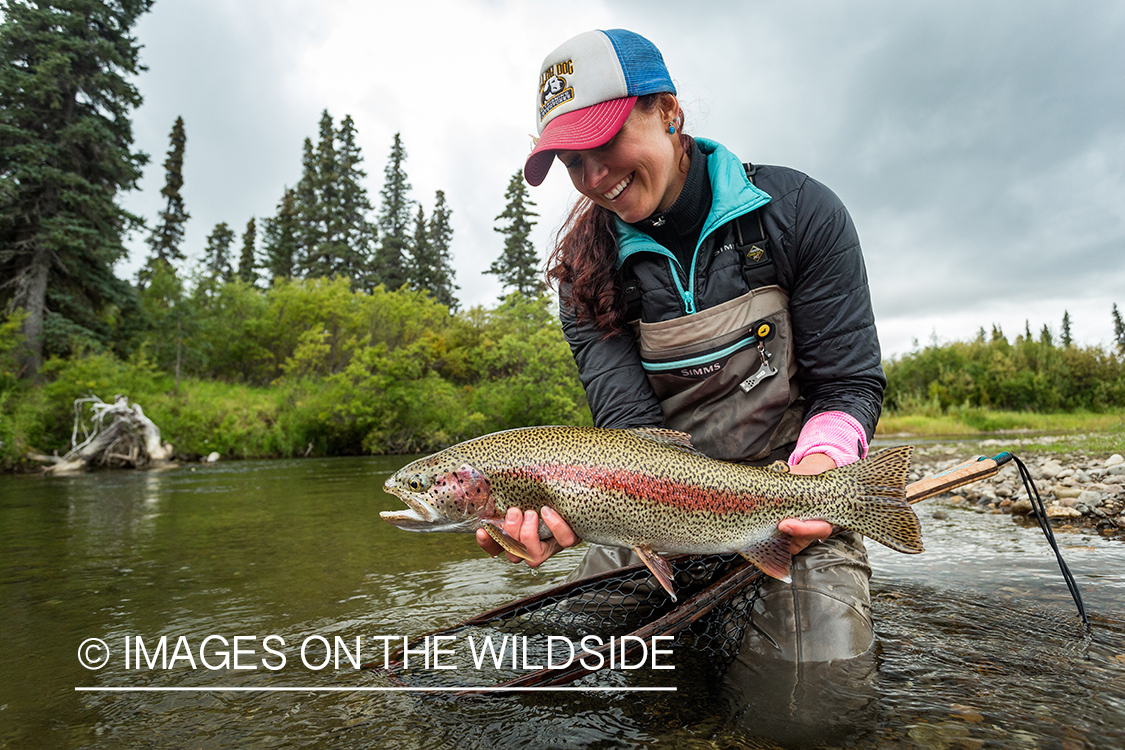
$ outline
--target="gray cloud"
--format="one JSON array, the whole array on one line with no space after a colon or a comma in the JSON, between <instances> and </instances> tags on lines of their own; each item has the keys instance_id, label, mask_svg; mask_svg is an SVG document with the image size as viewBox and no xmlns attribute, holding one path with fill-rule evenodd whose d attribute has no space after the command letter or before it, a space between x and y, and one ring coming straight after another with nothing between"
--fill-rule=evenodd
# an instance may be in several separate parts
<instances>
[{"instance_id":1,"label":"gray cloud","mask_svg":"<svg viewBox=\"0 0 1125 750\"><path fill-rule=\"evenodd\" d=\"M1125 74L1119 41L1125 31L1125 7L1118 4L1083 5L955 2L931 3L808 3L731 3L709 8L705 18L695 21L679 7L660 5L661 23L646 20L671 65L678 64L690 108L696 95L703 111L698 132L724 141L746 159L792 165L831 185L847 203L863 236L877 312L887 322L915 321L918 337L926 341L932 326L944 338L963 338L998 319L1013 334L1027 316L1036 330L1045 322L1057 328L1063 312L1098 301L1103 311L1076 328L1080 339L1108 341L1111 303L1125 301L1125 128ZM979 317L969 328L950 313L977 309ZM900 352L910 344L900 335L887 349ZM639 16L648 3L633 3L627 15Z\"/></svg>"}]
</instances>

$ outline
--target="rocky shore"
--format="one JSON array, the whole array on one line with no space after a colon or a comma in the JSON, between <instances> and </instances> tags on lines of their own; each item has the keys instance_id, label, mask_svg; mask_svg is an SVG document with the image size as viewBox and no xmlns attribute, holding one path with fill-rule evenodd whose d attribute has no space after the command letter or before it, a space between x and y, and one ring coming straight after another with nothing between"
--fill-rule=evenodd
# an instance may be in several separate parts
<instances>
[{"instance_id":1,"label":"rocky shore","mask_svg":"<svg viewBox=\"0 0 1125 750\"><path fill-rule=\"evenodd\" d=\"M1094 530L1104 536L1125 537L1125 458L1120 454L1097 456L1082 454L1023 454L1018 450L1013 450L1027 466L1046 508L1046 515L1057 529ZM1027 517L1034 512L1014 462L1008 462L996 476L957 489L933 499L962 507L970 507L978 511ZM980 454L994 455L1004 448L992 446L993 440L977 445L955 445L921 446L916 450L910 477L912 482L935 474Z\"/></svg>"}]
</instances>

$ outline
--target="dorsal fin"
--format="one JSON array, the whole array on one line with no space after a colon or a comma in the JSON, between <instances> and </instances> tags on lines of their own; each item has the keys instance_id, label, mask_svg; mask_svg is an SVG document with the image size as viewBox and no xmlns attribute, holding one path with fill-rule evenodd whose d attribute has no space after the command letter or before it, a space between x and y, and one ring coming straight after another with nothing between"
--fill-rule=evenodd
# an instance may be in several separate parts
<instances>
[{"instance_id":1,"label":"dorsal fin","mask_svg":"<svg viewBox=\"0 0 1125 750\"><path fill-rule=\"evenodd\" d=\"M640 428L631 428L626 431L631 433L642 439L679 448L695 454L703 455L691 444L691 436L687 433L664 428L650 427L642 427Z\"/></svg>"}]
</instances>

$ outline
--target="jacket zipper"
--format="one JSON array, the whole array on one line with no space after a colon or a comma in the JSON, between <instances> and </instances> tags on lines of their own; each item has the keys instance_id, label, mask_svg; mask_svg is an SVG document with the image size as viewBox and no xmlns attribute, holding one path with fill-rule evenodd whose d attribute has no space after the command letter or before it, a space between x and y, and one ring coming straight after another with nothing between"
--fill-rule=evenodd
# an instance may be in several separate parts
<instances>
[{"instance_id":1,"label":"jacket zipper","mask_svg":"<svg viewBox=\"0 0 1125 750\"><path fill-rule=\"evenodd\" d=\"M719 228L732 221L760 207L747 209L743 207L731 212L721 220L715 222L713 226L705 233L701 233L692 256L690 269L688 273L688 289L685 290L680 278L678 261L671 252L666 250L676 286L684 306L685 314L695 314L696 310L694 294L695 284L695 276L698 258L698 253L704 241Z\"/></svg>"}]
</instances>

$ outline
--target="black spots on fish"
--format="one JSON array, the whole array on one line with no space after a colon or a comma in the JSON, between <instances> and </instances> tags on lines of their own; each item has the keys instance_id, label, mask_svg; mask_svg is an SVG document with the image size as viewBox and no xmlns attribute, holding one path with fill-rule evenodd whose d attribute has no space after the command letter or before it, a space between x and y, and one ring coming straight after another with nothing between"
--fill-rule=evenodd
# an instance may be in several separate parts
<instances>
[{"instance_id":1,"label":"black spots on fish","mask_svg":"<svg viewBox=\"0 0 1125 750\"><path fill-rule=\"evenodd\" d=\"M741 555L771 577L787 582L791 582L790 574L792 558L790 551L790 541L788 535L778 535L738 550Z\"/></svg>"},{"instance_id":2,"label":"black spots on fish","mask_svg":"<svg viewBox=\"0 0 1125 750\"><path fill-rule=\"evenodd\" d=\"M488 516L492 498L489 478L469 464L462 464L459 468L452 470L442 470L433 477L429 494L431 503L449 517L470 517L483 514Z\"/></svg>"},{"instance_id":3,"label":"black spots on fish","mask_svg":"<svg viewBox=\"0 0 1125 750\"><path fill-rule=\"evenodd\" d=\"M905 490L911 458L914 450L913 446L898 446L869 455L865 460L829 472L827 476L846 477L852 479L864 487L864 494L875 494L886 497L905 498Z\"/></svg>"},{"instance_id":4,"label":"black spots on fish","mask_svg":"<svg viewBox=\"0 0 1125 750\"><path fill-rule=\"evenodd\" d=\"M460 468L450 476L450 481L457 483L457 490L460 494L466 514L471 515L484 508L492 498L491 488L489 478L469 464L463 464Z\"/></svg>"},{"instance_id":5,"label":"black spots on fish","mask_svg":"<svg viewBox=\"0 0 1125 750\"><path fill-rule=\"evenodd\" d=\"M899 552L918 553L923 551L920 522L912 507L905 499L905 490L910 461L913 453L913 446L901 446L874 453L864 460L826 473L826 477L853 481L859 485L850 512L842 513L848 518L833 522L858 532Z\"/></svg>"},{"instance_id":6,"label":"black spots on fish","mask_svg":"<svg viewBox=\"0 0 1125 750\"><path fill-rule=\"evenodd\" d=\"M912 507L907 502L879 496L860 497L860 503L854 516L845 526L899 552L914 554L924 552L921 535L921 524Z\"/></svg>"}]
</instances>

